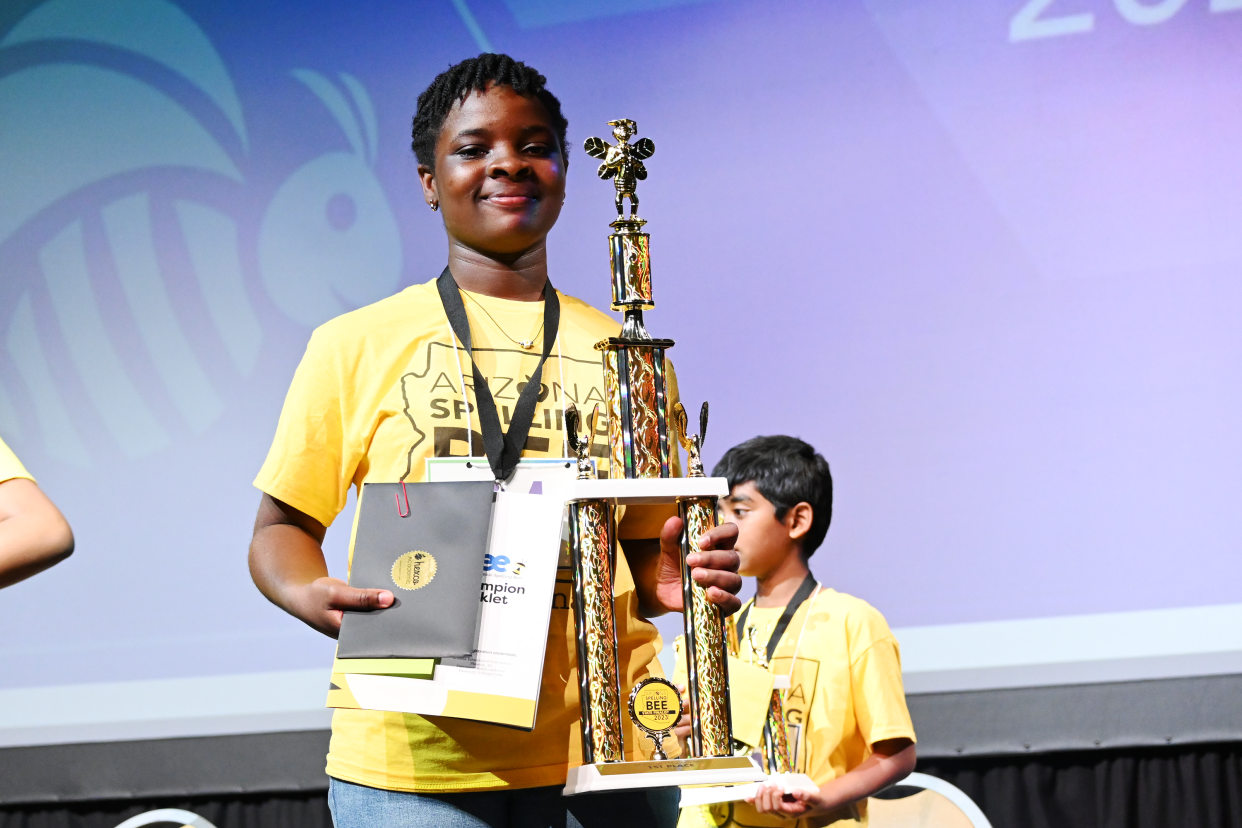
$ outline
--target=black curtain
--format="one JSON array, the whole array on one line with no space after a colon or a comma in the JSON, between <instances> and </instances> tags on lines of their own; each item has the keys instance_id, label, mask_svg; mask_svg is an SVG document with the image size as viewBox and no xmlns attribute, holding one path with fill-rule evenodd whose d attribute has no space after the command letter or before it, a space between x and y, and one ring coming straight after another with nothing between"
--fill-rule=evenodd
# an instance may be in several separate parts
<instances>
[{"instance_id":1,"label":"black curtain","mask_svg":"<svg viewBox=\"0 0 1242 828\"><path fill-rule=\"evenodd\" d=\"M162 808L176 808L190 811L206 819L218 828L332 828L326 790L316 793L300 794L240 795L181 799L96 801L18 806L0 804L0 828L114 828L126 819L145 812ZM151 828L171 828L167 823Z\"/></svg>"},{"instance_id":2,"label":"black curtain","mask_svg":"<svg viewBox=\"0 0 1242 828\"><path fill-rule=\"evenodd\" d=\"M1242 742L1157 748L1105 749L1059 753L921 760L917 770L947 780L965 792L980 806L995 828L1242 828ZM0 805L0 828L113 828L129 817L158 808L180 808L201 815L219 828L332 828L325 792L299 794L241 795L141 801L130 800L31 805Z\"/></svg>"},{"instance_id":3,"label":"black curtain","mask_svg":"<svg viewBox=\"0 0 1242 828\"><path fill-rule=\"evenodd\" d=\"M1242 828L1242 743L1232 743L1145 748L1107 749L1044 754L920 760L918 771L944 779L961 789L977 803L996 828Z\"/></svg>"}]
</instances>

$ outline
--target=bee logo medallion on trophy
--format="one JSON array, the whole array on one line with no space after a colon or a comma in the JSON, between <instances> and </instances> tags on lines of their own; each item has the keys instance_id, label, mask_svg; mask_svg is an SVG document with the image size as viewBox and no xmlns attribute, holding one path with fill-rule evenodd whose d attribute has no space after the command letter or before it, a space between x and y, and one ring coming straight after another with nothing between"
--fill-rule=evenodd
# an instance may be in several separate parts
<instances>
[{"instance_id":1,"label":"bee logo medallion on trophy","mask_svg":"<svg viewBox=\"0 0 1242 828\"><path fill-rule=\"evenodd\" d=\"M589 454L600 411L591 412L584 435L579 434L582 418L572 405L565 412L566 434L578 457L578 476L568 508L580 701L583 766L570 769L565 793L680 785L736 784L763 780L764 772L749 756L734 755L729 709L726 642L722 614L690 576L686 557L704 534L717 524L717 498L728 494L727 480L705 477L699 453L706 428L707 404L702 405L699 434L690 435L685 410L670 400L665 353L675 342L650 337L642 314L654 308L649 236L638 214L637 183L648 178L644 161L654 156L655 144L646 137L630 143L638 128L632 119L610 120L616 145L594 137L584 142L587 154L602 161L597 174L615 183L617 216L608 237L613 309L625 314L620 334L596 344L603 360L610 476L599 480ZM692 729L687 756L668 758L664 742L684 711L681 697L667 680L649 676L629 688L620 687L613 592L617 505L675 504L684 522L681 571L688 659L688 706ZM622 700L627 689L630 720L654 744L650 760L627 761ZM688 451L687 477L671 477L678 443Z\"/></svg>"},{"instance_id":2,"label":"bee logo medallion on trophy","mask_svg":"<svg viewBox=\"0 0 1242 828\"><path fill-rule=\"evenodd\" d=\"M664 740L679 720L683 710L680 695L672 684L664 678L650 677L634 685L629 700L629 713L634 722L653 742L655 746L653 756L657 760L668 759L663 748Z\"/></svg>"}]
</instances>

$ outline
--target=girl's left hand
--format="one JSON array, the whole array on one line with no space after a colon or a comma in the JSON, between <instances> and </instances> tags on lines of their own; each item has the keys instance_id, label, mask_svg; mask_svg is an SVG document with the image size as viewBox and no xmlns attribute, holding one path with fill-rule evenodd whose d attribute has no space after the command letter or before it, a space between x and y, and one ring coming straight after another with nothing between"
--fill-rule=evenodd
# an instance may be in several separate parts
<instances>
[{"instance_id":1,"label":"girl's left hand","mask_svg":"<svg viewBox=\"0 0 1242 828\"><path fill-rule=\"evenodd\" d=\"M693 580L706 590L708 599L719 607L724 617L741 609L741 601L736 596L742 585L742 578L737 573L741 559L733 547L738 534L737 525L726 523L708 530L699 540L699 551L692 552L686 557ZM670 517L666 522L660 535L660 559L656 574L655 599L664 611L684 612L681 579L681 560L680 539L684 522L678 517Z\"/></svg>"}]
</instances>

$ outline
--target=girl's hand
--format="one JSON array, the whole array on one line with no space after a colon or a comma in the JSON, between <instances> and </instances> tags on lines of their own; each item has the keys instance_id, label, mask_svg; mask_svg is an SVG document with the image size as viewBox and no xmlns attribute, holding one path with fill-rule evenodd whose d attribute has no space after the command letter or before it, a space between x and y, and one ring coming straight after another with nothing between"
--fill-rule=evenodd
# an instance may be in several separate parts
<instances>
[{"instance_id":1,"label":"girl's hand","mask_svg":"<svg viewBox=\"0 0 1242 828\"><path fill-rule=\"evenodd\" d=\"M288 587L286 591L288 598L288 611L315 629L333 638L338 636L343 616L345 610L361 611L390 608L394 601L393 593L387 590L354 588L338 578L321 577L307 584Z\"/></svg>"},{"instance_id":2,"label":"girl's hand","mask_svg":"<svg viewBox=\"0 0 1242 828\"><path fill-rule=\"evenodd\" d=\"M724 617L741 609L741 601L736 596L742 585L742 578L737 573L741 559L733 547L738 534L737 525L726 523L704 532L698 543L699 551L690 553L687 558L693 580L706 590L708 599L719 607ZM656 575L655 598L663 611L684 612L681 580L681 557L680 544L683 522L680 517L671 517L666 522L660 536L660 556Z\"/></svg>"}]
</instances>

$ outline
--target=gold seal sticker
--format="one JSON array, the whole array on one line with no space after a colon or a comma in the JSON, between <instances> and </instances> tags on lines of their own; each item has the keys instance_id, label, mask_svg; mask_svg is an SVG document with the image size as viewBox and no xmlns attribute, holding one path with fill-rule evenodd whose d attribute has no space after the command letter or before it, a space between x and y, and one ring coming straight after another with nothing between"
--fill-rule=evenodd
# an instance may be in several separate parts
<instances>
[{"instance_id":1,"label":"gold seal sticker","mask_svg":"<svg viewBox=\"0 0 1242 828\"><path fill-rule=\"evenodd\" d=\"M402 555L394 562L391 572L392 579L397 587L407 590L416 590L430 583L437 571L437 564L431 553L419 550L408 552Z\"/></svg>"},{"instance_id":2,"label":"gold seal sticker","mask_svg":"<svg viewBox=\"0 0 1242 828\"><path fill-rule=\"evenodd\" d=\"M632 692L629 705L631 716L639 726L650 733L663 733L673 728L681 717L682 707L680 695L674 686L666 680L655 677L651 677L638 684Z\"/></svg>"}]
</instances>

